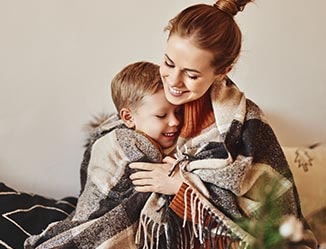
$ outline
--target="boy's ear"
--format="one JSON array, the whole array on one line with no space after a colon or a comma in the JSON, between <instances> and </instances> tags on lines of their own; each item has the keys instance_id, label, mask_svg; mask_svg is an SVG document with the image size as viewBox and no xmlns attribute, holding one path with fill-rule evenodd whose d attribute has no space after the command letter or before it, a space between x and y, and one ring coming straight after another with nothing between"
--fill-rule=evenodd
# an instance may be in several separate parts
<instances>
[{"instance_id":1,"label":"boy's ear","mask_svg":"<svg viewBox=\"0 0 326 249\"><path fill-rule=\"evenodd\" d=\"M128 108L122 108L119 113L121 118L125 125L129 128L134 128L135 126L134 120L133 118L132 111Z\"/></svg>"}]
</instances>

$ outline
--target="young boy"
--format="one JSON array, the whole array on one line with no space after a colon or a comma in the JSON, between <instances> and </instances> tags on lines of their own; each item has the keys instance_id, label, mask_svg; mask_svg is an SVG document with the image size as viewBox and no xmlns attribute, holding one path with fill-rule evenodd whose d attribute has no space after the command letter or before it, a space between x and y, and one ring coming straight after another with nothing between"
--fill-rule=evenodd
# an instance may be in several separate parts
<instances>
[{"instance_id":1,"label":"young boy","mask_svg":"<svg viewBox=\"0 0 326 249\"><path fill-rule=\"evenodd\" d=\"M166 100L159 72L159 66L146 62L137 62L127 66L116 75L111 83L111 93L118 115L113 115L97 128L97 135L90 145L89 155L85 155L81 171L85 172L84 177L81 173L82 189L75 212L65 220L49 226L42 234L30 237L25 243L26 248L34 248L40 244L40 248L53 248L60 245L60 248L67 248L80 242L86 248L94 248L100 245L110 248L134 248L134 240L136 228L140 213L150 194L136 192L129 177L132 171L128 166L129 163L137 161L160 162L164 156L172 152L182 124L182 107L171 104Z\"/></svg>"},{"instance_id":2,"label":"young boy","mask_svg":"<svg viewBox=\"0 0 326 249\"><path fill-rule=\"evenodd\" d=\"M173 149L181 127L181 107L171 104L166 100L159 72L158 66L148 62L137 62L127 66L115 76L111 83L111 91L112 99L119 114L120 119L111 116L107 124L103 125L101 129L107 129L109 132L100 138L93 144L91 152L90 160L88 165L85 189L79 198L77 205L76 212L73 220L84 220L100 215L114 207L133 192L133 187L129 179L129 175L131 171L127 166L130 162L141 161L145 161L158 162L162 161L164 155L170 154ZM102 205L92 198L103 199Z\"/></svg>"}]
</instances>

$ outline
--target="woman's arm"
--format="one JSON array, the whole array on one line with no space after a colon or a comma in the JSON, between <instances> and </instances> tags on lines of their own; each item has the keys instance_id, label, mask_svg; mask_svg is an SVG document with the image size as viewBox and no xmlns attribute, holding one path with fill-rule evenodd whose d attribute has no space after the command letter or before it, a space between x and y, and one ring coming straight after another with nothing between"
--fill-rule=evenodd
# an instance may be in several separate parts
<instances>
[{"instance_id":1,"label":"woman's arm","mask_svg":"<svg viewBox=\"0 0 326 249\"><path fill-rule=\"evenodd\" d=\"M176 194L183 182L181 176L179 172L178 166L170 177L169 174L170 170L175 160L171 157L167 157L163 159L163 163L152 163L136 162L130 164L130 168L139 170L135 173L131 174L130 178L135 187L136 191L141 192L154 192L168 195L172 195Z\"/></svg>"}]
</instances>

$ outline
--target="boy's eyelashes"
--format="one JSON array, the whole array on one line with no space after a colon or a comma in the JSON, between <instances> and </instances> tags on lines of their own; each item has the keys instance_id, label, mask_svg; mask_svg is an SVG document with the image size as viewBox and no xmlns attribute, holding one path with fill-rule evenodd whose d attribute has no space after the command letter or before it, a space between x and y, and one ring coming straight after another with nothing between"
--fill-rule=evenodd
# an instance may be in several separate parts
<instances>
[{"instance_id":1,"label":"boy's eyelashes","mask_svg":"<svg viewBox=\"0 0 326 249\"><path fill-rule=\"evenodd\" d=\"M166 114L161 114L163 115L155 115L156 117L161 119L166 117Z\"/></svg>"}]
</instances>

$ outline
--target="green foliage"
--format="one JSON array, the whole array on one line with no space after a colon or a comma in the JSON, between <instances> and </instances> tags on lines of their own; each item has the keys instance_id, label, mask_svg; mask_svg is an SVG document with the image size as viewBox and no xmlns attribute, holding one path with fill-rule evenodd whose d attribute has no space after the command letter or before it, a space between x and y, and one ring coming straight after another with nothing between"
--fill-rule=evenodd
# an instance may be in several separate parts
<instances>
[{"instance_id":1,"label":"green foliage","mask_svg":"<svg viewBox=\"0 0 326 249\"><path fill-rule=\"evenodd\" d=\"M248 219L250 218L243 219L238 221L238 224L255 237L256 239L255 243L248 248L253 249L281 249L285 248L285 241L279 232L279 228L281 223L280 216L280 209L276 200L277 184L273 184L275 185L265 187L261 192L261 196L260 200L262 200L261 206L254 214L255 218Z\"/></svg>"}]
</instances>

